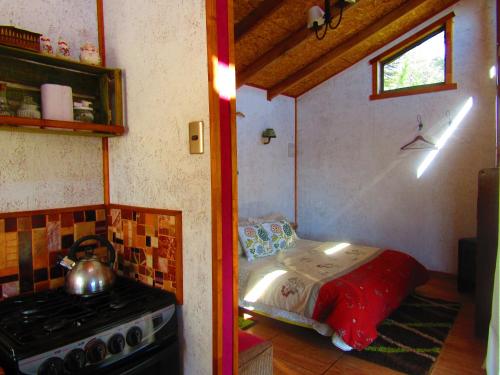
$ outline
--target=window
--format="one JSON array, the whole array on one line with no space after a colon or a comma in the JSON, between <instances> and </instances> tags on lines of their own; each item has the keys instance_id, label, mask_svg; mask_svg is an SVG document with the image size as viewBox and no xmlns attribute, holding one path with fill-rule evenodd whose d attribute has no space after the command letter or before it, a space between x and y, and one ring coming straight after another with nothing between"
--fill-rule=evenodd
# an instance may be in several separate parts
<instances>
[{"instance_id":1,"label":"window","mask_svg":"<svg viewBox=\"0 0 500 375\"><path fill-rule=\"evenodd\" d=\"M456 89L457 85L452 82L452 19L455 14L451 13L370 61L373 72L373 92L369 99L380 99L392 97Z\"/></svg>"}]
</instances>

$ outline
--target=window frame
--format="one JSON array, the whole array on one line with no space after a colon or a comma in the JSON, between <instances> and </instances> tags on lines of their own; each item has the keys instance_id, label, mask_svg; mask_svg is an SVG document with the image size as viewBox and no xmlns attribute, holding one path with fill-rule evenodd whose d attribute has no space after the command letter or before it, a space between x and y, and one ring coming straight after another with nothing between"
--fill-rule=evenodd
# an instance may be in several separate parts
<instances>
[{"instance_id":1,"label":"window frame","mask_svg":"<svg viewBox=\"0 0 500 375\"><path fill-rule=\"evenodd\" d=\"M453 82L453 17L456 15L452 12L438 20L369 61L372 66L372 93L369 98L373 100L426 93L457 89L457 84ZM445 67L444 82L407 87L384 91L383 88L383 66L397 58L408 51L416 47L444 30L445 50Z\"/></svg>"}]
</instances>

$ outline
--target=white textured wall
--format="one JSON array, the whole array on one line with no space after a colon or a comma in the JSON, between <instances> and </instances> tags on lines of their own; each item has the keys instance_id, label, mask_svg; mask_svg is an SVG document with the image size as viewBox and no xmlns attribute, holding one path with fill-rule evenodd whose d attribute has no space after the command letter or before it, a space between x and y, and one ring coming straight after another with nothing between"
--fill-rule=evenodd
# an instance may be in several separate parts
<instances>
[{"instance_id":1,"label":"white textured wall","mask_svg":"<svg viewBox=\"0 0 500 375\"><path fill-rule=\"evenodd\" d=\"M0 136L0 212L53 208L102 203L102 163L101 140L97 138L56 135L19 133L1 131ZM81 44L88 40L97 44L96 6L94 0L81 0L77 1L63 0L0 0L0 24L9 25L49 35L56 43L60 35L67 40L74 51L73 56L77 56Z\"/></svg>"},{"instance_id":2,"label":"white textured wall","mask_svg":"<svg viewBox=\"0 0 500 375\"><path fill-rule=\"evenodd\" d=\"M114 203L183 210L184 305L181 309L181 340L184 374L210 374L212 370L211 213L208 84L205 9L203 0L183 1L169 1L157 0L139 1L106 0L104 11L108 63L124 68L126 96L125 100L128 135L110 140L110 167L111 201ZM202 119L205 124L205 153L201 155L190 155L188 143L188 122Z\"/></svg>"},{"instance_id":3,"label":"white textured wall","mask_svg":"<svg viewBox=\"0 0 500 375\"><path fill-rule=\"evenodd\" d=\"M293 153L289 155L289 144L294 144L294 99L284 96L280 96L267 102L266 91L248 86L244 86L237 91L237 110L245 113L245 118L237 117L238 157L238 204L240 217L255 217L277 212L286 215L290 220L294 220L294 162ZM275 128L277 139L272 139L270 144L266 145L262 144L261 135L266 128Z\"/></svg>"},{"instance_id":4,"label":"white textured wall","mask_svg":"<svg viewBox=\"0 0 500 375\"><path fill-rule=\"evenodd\" d=\"M372 101L368 99L371 89L371 67L367 61L380 51L326 82L299 98L298 106L299 126L299 234L304 237L323 240L336 239L404 250L413 255L430 269L455 273L457 268L457 242L460 237L476 236L477 173L480 169L495 166L495 83L488 75L490 67L495 64L494 14L494 1L461 0L455 7L454 73L459 90ZM454 117L470 95L474 97L475 103L471 111L422 177L416 179L416 170L426 155L426 151L399 151L400 147L416 137L416 116L421 114L424 125L423 135L436 140L447 126L446 110Z\"/></svg>"}]
</instances>

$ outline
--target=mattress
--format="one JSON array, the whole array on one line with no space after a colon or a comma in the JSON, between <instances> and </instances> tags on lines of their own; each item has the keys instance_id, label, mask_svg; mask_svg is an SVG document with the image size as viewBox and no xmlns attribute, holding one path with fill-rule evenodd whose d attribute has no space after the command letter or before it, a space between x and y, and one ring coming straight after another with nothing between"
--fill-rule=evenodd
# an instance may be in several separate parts
<instances>
[{"instance_id":1,"label":"mattress","mask_svg":"<svg viewBox=\"0 0 500 375\"><path fill-rule=\"evenodd\" d=\"M352 256L352 249L345 248L333 257L342 265L335 269L323 269L320 274L315 266L311 269L303 268L304 255L308 254L316 263L320 262L331 261L331 255L324 256L324 252L343 244L336 242L321 242L303 239L297 239L294 247L273 256L258 258L250 262L244 257L240 257L239 268L239 306L266 316L292 324L313 329L323 335L330 336L334 333L327 324L321 323L311 318L315 301L320 285L326 281L342 275L370 259L380 251L376 248L360 246L355 247L363 249L365 255L360 257L358 252ZM277 298L269 298L263 302L256 300L248 301L248 294L263 277L281 269L300 271L302 280L307 286L300 297L300 302L285 306L279 303ZM282 290L276 290L274 294L281 294Z\"/></svg>"}]
</instances>

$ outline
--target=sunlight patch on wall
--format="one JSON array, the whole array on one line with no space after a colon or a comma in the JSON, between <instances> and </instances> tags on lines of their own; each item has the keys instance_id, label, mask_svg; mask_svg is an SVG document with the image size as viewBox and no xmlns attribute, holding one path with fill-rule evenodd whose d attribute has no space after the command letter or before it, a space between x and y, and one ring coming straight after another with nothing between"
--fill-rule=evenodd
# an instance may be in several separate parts
<instances>
[{"instance_id":1,"label":"sunlight patch on wall","mask_svg":"<svg viewBox=\"0 0 500 375\"><path fill-rule=\"evenodd\" d=\"M323 252L327 255L332 255L345 248L351 245L350 244L350 243L343 242L345 243L340 243L331 248L328 249Z\"/></svg>"},{"instance_id":2,"label":"sunlight patch on wall","mask_svg":"<svg viewBox=\"0 0 500 375\"><path fill-rule=\"evenodd\" d=\"M256 302L269 287L273 281L287 272L288 271L282 270L275 270L265 275L250 291L244 298L245 301L250 302Z\"/></svg>"},{"instance_id":3,"label":"sunlight patch on wall","mask_svg":"<svg viewBox=\"0 0 500 375\"><path fill-rule=\"evenodd\" d=\"M436 144L436 150L430 151L427 156L419 166L417 170L417 178L420 178L435 158L451 136L456 130L471 109L473 105L473 97L469 97L464 105L440 138Z\"/></svg>"},{"instance_id":4,"label":"sunlight patch on wall","mask_svg":"<svg viewBox=\"0 0 500 375\"><path fill-rule=\"evenodd\" d=\"M216 91L223 99L230 100L236 97L236 86L235 69L234 65L228 65L224 63L218 61L217 57L212 57L213 66L214 72L214 87Z\"/></svg>"}]
</instances>

